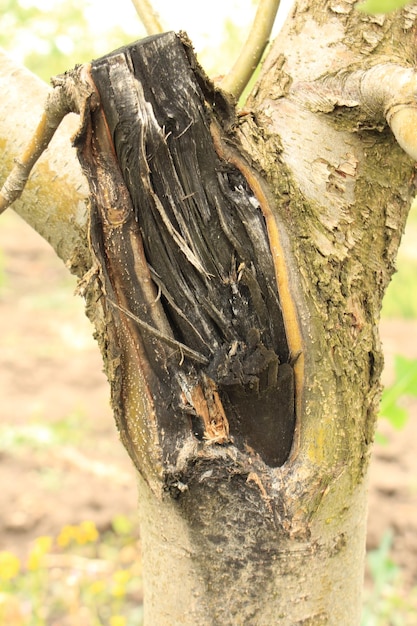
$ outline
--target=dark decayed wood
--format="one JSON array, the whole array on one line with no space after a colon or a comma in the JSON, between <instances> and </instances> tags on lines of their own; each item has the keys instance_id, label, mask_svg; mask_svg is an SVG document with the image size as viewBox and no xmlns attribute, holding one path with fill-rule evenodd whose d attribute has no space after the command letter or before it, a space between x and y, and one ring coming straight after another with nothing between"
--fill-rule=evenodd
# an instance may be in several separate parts
<instances>
[{"instance_id":1,"label":"dark decayed wood","mask_svg":"<svg viewBox=\"0 0 417 626\"><path fill-rule=\"evenodd\" d=\"M213 133L220 134L223 142L240 155L232 137L233 106L210 84L197 65L187 41L172 32L140 41L92 63L91 76L99 96L99 105L92 106L91 117L77 141L80 158L91 188L91 241L102 272L107 303L122 344L128 334L147 383L166 460L174 463L179 440L190 432L203 445L236 445L240 450L257 455L270 466L282 465L290 452L294 431L294 377L277 289L275 270L265 221L258 198L240 170L216 151Z\"/></svg>"}]
</instances>

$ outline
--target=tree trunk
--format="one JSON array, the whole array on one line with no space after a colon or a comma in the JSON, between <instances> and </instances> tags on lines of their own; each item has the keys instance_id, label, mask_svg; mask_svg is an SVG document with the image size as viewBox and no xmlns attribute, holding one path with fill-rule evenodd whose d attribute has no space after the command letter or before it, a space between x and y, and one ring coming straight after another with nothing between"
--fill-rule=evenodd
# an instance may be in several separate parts
<instances>
[{"instance_id":1,"label":"tree trunk","mask_svg":"<svg viewBox=\"0 0 417 626\"><path fill-rule=\"evenodd\" d=\"M278 42L272 47L246 112L234 120L229 101L203 77L186 42L170 33L96 61L87 72L91 96L75 143L91 186L90 234L94 264L83 284L109 376L117 424L126 447L138 470L145 587L145 622L148 626L170 624L359 625L365 544L367 467L380 391L382 360L377 328L383 293L389 281L414 187L414 162L398 145L413 153L414 140L401 122L412 115L413 72L414 8L387 18L357 14L350 0L339 2L298 2ZM66 208L59 237L49 236L56 250L67 231L74 232L74 208ZM82 219L73 244L84 259L77 267L89 268ZM50 234L35 210L30 222L45 235ZM85 73L73 74L75 83L85 80Z\"/></svg>"}]
</instances>

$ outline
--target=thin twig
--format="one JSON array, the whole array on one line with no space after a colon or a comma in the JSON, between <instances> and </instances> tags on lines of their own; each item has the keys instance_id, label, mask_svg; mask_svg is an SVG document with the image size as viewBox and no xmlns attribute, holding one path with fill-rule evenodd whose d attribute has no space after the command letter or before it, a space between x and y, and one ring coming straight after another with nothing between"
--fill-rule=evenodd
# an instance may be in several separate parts
<instances>
[{"instance_id":1,"label":"thin twig","mask_svg":"<svg viewBox=\"0 0 417 626\"><path fill-rule=\"evenodd\" d=\"M61 87L56 87L49 95L40 121L21 158L16 158L14 167L4 183L3 187L0 191L0 214L7 208L17 199L19 198L25 186L31 171L37 161L41 155L48 146L57 128L62 120L69 111L68 102L66 95Z\"/></svg>"},{"instance_id":2,"label":"thin twig","mask_svg":"<svg viewBox=\"0 0 417 626\"><path fill-rule=\"evenodd\" d=\"M222 89L234 95L237 100L240 97L259 63L269 40L277 12L280 4L280 0L260 0L259 4L250 33L235 64L223 80L221 84Z\"/></svg>"},{"instance_id":3,"label":"thin twig","mask_svg":"<svg viewBox=\"0 0 417 626\"><path fill-rule=\"evenodd\" d=\"M159 20L159 18L150 1L148 0L132 0L132 2L140 19L145 27L147 34L150 35L162 33L164 30Z\"/></svg>"}]
</instances>

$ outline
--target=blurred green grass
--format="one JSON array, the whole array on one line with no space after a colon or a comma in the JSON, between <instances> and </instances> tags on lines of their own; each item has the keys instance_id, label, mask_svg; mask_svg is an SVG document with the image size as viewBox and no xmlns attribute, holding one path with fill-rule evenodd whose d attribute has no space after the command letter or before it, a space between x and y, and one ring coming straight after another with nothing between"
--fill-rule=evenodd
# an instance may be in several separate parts
<instances>
[{"instance_id":1,"label":"blurred green grass","mask_svg":"<svg viewBox=\"0 0 417 626\"><path fill-rule=\"evenodd\" d=\"M372 587L365 592L361 626L415 626L417 622L417 586L413 587L409 592L405 593L400 569L391 557L391 551L393 539L393 532L389 529L384 535L378 548L368 553L367 560L367 568L372 580Z\"/></svg>"},{"instance_id":2,"label":"blurred green grass","mask_svg":"<svg viewBox=\"0 0 417 626\"><path fill-rule=\"evenodd\" d=\"M0 452L5 451L16 453L22 448L24 452L31 451L32 454L38 450L65 445L76 445L81 443L87 436L90 429L87 417L82 409L75 408L72 412L60 419L46 423L40 416L29 423L21 424L6 423L0 424Z\"/></svg>"}]
</instances>

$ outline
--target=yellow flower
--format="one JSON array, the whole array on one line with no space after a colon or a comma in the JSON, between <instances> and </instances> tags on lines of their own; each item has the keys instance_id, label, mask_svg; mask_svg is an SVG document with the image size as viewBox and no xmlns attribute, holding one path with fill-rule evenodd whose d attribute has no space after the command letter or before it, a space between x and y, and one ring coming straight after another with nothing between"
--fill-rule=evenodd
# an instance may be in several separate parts
<instances>
[{"instance_id":1,"label":"yellow flower","mask_svg":"<svg viewBox=\"0 0 417 626\"><path fill-rule=\"evenodd\" d=\"M41 536L36 539L34 543L35 543L35 546L39 553L44 554L48 553L51 549L53 541L52 542L52 537L48 536Z\"/></svg>"},{"instance_id":2,"label":"yellow flower","mask_svg":"<svg viewBox=\"0 0 417 626\"><path fill-rule=\"evenodd\" d=\"M111 590L111 593L113 597L118 598L123 598L126 594L126 589L125 585L121 585L117 583L115 584L114 584Z\"/></svg>"},{"instance_id":3,"label":"yellow flower","mask_svg":"<svg viewBox=\"0 0 417 626\"><path fill-rule=\"evenodd\" d=\"M93 521L86 520L79 525L76 530L76 540L80 545L85 544L90 542L94 542L99 538L99 534L95 525Z\"/></svg>"},{"instance_id":4,"label":"yellow flower","mask_svg":"<svg viewBox=\"0 0 417 626\"><path fill-rule=\"evenodd\" d=\"M76 527L72 525L65 525L61 530L56 540L59 547L64 548L68 546L76 537Z\"/></svg>"},{"instance_id":5,"label":"yellow flower","mask_svg":"<svg viewBox=\"0 0 417 626\"><path fill-rule=\"evenodd\" d=\"M96 580L89 586L89 590L92 595L100 595L105 589L105 585L103 581L101 580Z\"/></svg>"},{"instance_id":6,"label":"yellow flower","mask_svg":"<svg viewBox=\"0 0 417 626\"><path fill-rule=\"evenodd\" d=\"M83 545L90 542L95 542L99 536L97 529L93 521L87 520L77 525L65 525L61 530L57 538L57 544L62 548L64 548L74 541L79 545Z\"/></svg>"},{"instance_id":7,"label":"yellow flower","mask_svg":"<svg viewBox=\"0 0 417 626\"><path fill-rule=\"evenodd\" d=\"M2 551L0 554L0 579L6 581L16 577L19 572L20 568L20 562L18 558L12 553L8 551Z\"/></svg>"},{"instance_id":8,"label":"yellow flower","mask_svg":"<svg viewBox=\"0 0 417 626\"><path fill-rule=\"evenodd\" d=\"M131 575L130 571L125 569L126 570L117 570L113 575L113 579L115 583L122 585L126 585L129 581L131 579Z\"/></svg>"},{"instance_id":9,"label":"yellow flower","mask_svg":"<svg viewBox=\"0 0 417 626\"><path fill-rule=\"evenodd\" d=\"M114 583L111 592L114 597L120 598L126 595L126 586L131 578L131 573L127 570L117 570L113 575L113 579Z\"/></svg>"},{"instance_id":10,"label":"yellow flower","mask_svg":"<svg viewBox=\"0 0 417 626\"><path fill-rule=\"evenodd\" d=\"M125 617L118 615L114 615L110 617L110 622L109 626L126 626L127 622Z\"/></svg>"},{"instance_id":11,"label":"yellow flower","mask_svg":"<svg viewBox=\"0 0 417 626\"><path fill-rule=\"evenodd\" d=\"M52 546L52 538L48 536L42 536L35 539L33 547L29 554L28 559L27 565L28 569L33 571L38 569L41 567L43 558L50 550Z\"/></svg>"}]
</instances>

